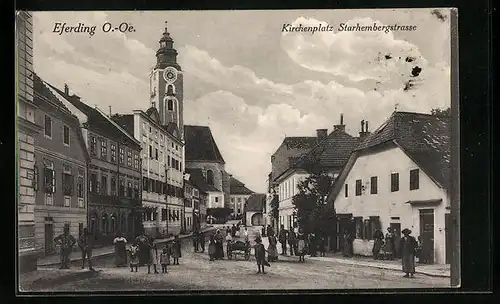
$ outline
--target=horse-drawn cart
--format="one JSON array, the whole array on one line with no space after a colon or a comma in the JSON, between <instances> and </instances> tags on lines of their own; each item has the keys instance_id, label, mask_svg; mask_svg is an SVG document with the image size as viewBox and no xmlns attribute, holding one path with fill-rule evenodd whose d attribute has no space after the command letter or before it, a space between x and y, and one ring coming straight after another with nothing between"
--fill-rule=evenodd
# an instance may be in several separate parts
<instances>
[{"instance_id":1,"label":"horse-drawn cart","mask_svg":"<svg viewBox=\"0 0 500 304\"><path fill-rule=\"evenodd\" d=\"M242 255L247 262L250 258L250 250L251 252L250 244L247 240L247 242L240 241L236 241L234 242L229 242L228 245L227 251L228 259L232 260L234 257L235 261L238 255Z\"/></svg>"}]
</instances>

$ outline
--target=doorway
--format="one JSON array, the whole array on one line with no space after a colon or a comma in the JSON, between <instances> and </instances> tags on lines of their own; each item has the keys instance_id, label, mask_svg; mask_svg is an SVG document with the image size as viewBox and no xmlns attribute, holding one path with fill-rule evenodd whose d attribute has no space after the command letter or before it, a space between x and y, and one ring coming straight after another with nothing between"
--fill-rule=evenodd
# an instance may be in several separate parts
<instances>
[{"instance_id":1,"label":"doorway","mask_svg":"<svg viewBox=\"0 0 500 304\"><path fill-rule=\"evenodd\" d=\"M351 219L352 219L352 214L338 214L337 221L336 230L337 236L336 247L336 251L342 251L344 246L344 234L345 230L349 231L349 232L353 233L353 227Z\"/></svg>"},{"instance_id":2,"label":"doorway","mask_svg":"<svg viewBox=\"0 0 500 304\"><path fill-rule=\"evenodd\" d=\"M53 240L54 238L53 225L51 222L45 224L45 247L44 245L45 251L45 255L49 255L53 254L54 250L54 245Z\"/></svg>"},{"instance_id":3,"label":"doorway","mask_svg":"<svg viewBox=\"0 0 500 304\"><path fill-rule=\"evenodd\" d=\"M422 239L422 257L421 262L427 264L432 264L434 261L434 209L420 209L420 235Z\"/></svg>"},{"instance_id":4,"label":"doorway","mask_svg":"<svg viewBox=\"0 0 500 304\"><path fill-rule=\"evenodd\" d=\"M446 264L450 264L452 259L452 250L451 231L452 227L451 222L451 217L449 213L445 215L445 262Z\"/></svg>"},{"instance_id":5,"label":"doorway","mask_svg":"<svg viewBox=\"0 0 500 304\"><path fill-rule=\"evenodd\" d=\"M399 258L400 257L400 249L401 229L401 223L390 223L390 227L392 230L394 237L394 241L395 257Z\"/></svg>"}]
</instances>

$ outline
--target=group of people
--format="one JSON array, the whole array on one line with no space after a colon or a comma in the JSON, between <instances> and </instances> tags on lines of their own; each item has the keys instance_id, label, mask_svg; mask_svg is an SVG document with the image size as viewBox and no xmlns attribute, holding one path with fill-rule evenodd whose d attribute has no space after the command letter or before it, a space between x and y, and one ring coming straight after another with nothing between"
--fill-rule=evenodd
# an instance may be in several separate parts
<instances>
[{"instance_id":1,"label":"group of people","mask_svg":"<svg viewBox=\"0 0 500 304\"><path fill-rule=\"evenodd\" d=\"M381 251L387 255L387 258L391 260L395 258L396 254L395 245L395 237L391 227L389 227L385 236L380 229L376 229L376 230L373 236L374 244L372 250L374 260L375 259L382 259Z\"/></svg>"},{"instance_id":2,"label":"group of people","mask_svg":"<svg viewBox=\"0 0 500 304\"><path fill-rule=\"evenodd\" d=\"M182 255L181 248L181 243L178 235L175 235L174 240L166 243L159 253L155 239L144 234L142 234L136 237L135 242L127 248L126 247L127 240L120 235L114 239L116 258L116 266L119 267L126 265L127 256L125 252L128 252L129 266L132 272L138 272L139 266L147 265L148 269L148 274L152 273L159 274L157 265L161 265L162 273L168 273L167 268L168 265L179 265L179 259ZM151 272L151 267L153 268L153 272Z\"/></svg>"},{"instance_id":3,"label":"group of people","mask_svg":"<svg viewBox=\"0 0 500 304\"><path fill-rule=\"evenodd\" d=\"M77 241L70 233L70 229L69 225L65 225L63 229L63 233L58 236L54 239L54 243L60 247L60 258L61 262L60 269L69 269L70 260L70 256L76 243L78 245L82 255L82 269L86 268L85 267L85 261L88 260L89 269L93 270L91 258L92 256L93 238L86 228L84 228Z\"/></svg>"}]
</instances>

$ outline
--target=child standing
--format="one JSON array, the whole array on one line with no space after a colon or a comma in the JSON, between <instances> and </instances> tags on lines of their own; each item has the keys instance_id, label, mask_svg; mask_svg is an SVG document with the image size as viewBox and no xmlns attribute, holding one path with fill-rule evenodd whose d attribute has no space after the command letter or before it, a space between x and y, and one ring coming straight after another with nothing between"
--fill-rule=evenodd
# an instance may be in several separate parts
<instances>
[{"instance_id":1,"label":"child standing","mask_svg":"<svg viewBox=\"0 0 500 304\"><path fill-rule=\"evenodd\" d=\"M160 256L160 261L162 268L162 273L168 273L167 269L167 265L171 264L170 263L170 251L168 247L166 246L164 246L162 252Z\"/></svg>"},{"instance_id":2,"label":"child standing","mask_svg":"<svg viewBox=\"0 0 500 304\"><path fill-rule=\"evenodd\" d=\"M265 256L265 248L260 237L257 237L255 241L257 245L254 245L255 255L258 268L258 272L256 273L261 273L265 274L264 268L265 264L266 266L270 266L270 264L266 261Z\"/></svg>"},{"instance_id":3,"label":"child standing","mask_svg":"<svg viewBox=\"0 0 500 304\"><path fill-rule=\"evenodd\" d=\"M130 257L129 260L130 261L129 263L131 271L133 273L135 268L135 272L138 272L139 259L138 254L139 249L137 245L133 245L128 248L128 249Z\"/></svg>"},{"instance_id":4,"label":"child standing","mask_svg":"<svg viewBox=\"0 0 500 304\"><path fill-rule=\"evenodd\" d=\"M319 244L318 248L320 252L320 256L323 257L325 257L326 253L326 238L324 236L320 236L319 240Z\"/></svg>"},{"instance_id":5,"label":"child standing","mask_svg":"<svg viewBox=\"0 0 500 304\"><path fill-rule=\"evenodd\" d=\"M216 246L215 239L213 235L210 235L210 239L208 248L208 252L210 260L210 261L214 261L215 260L216 250Z\"/></svg>"},{"instance_id":6,"label":"child standing","mask_svg":"<svg viewBox=\"0 0 500 304\"><path fill-rule=\"evenodd\" d=\"M181 244L178 236L177 234L174 238L172 249L173 249L172 255L173 259L173 265L179 265L179 259L181 256Z\"/></svg>"},{"instance_id":7,"label":"child standing","mask_svg":"<svg viewBox=\"0 0 500 304\"><path fill-rule=\"evenodd\" d=\"M306 245L305 238L304 234L303 234L299 232L299 234L297 238L298 240L298 248L299 262L305 262L304 257L305 257Z\"/></svg>"}]
</instances>

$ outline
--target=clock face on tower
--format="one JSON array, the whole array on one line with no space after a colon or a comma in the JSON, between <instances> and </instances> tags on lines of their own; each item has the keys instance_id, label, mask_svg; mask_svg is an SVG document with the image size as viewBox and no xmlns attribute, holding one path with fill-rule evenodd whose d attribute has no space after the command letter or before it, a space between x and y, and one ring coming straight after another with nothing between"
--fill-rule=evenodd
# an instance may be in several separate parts
<instances>
[{"instance_id":1,"label":"clock face on tower","mask_svg":"<svg viewBox=\"0 0 500 304\"><path fill-rule=\"evenodd\" d=\"M165 80L168 84L173 84L177 79L177 70L173 67L167 67L164 71L163 76Z\"/></svg>"}]
</instances>

